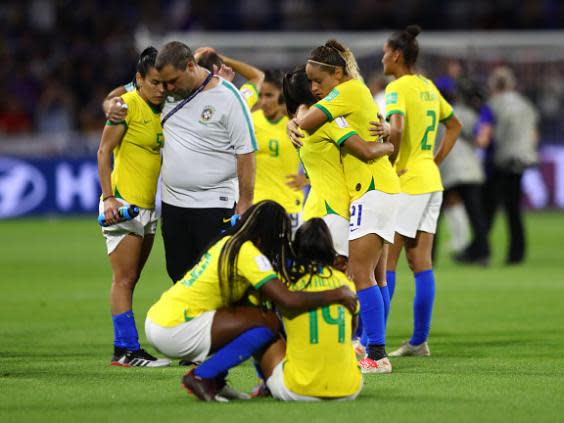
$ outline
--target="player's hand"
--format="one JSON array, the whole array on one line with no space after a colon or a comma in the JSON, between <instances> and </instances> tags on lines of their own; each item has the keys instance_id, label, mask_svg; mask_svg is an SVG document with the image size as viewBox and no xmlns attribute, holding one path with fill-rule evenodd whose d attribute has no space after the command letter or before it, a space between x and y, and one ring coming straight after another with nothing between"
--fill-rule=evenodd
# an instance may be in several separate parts
<instances>
[{"instance_id":1,"label":"player's hand","mask_svg":"<svg viewBox=\"0 0 564 423\"><path fill-rule=\"evenodd\" d=\"M303 189L305 186L309 185L309 181L305 175L301 174L292 174L286 176L286 185L296 191Z\"/></svg>"},{"instance_id":2,"label":"player's hand","mask_svg":"<svg viewBox=\"0 0 564 423\"><path fill-rule=\"evenodd\" d=\"M108 110L106 114L107 119L115 123L121 122L126 119L128 109L127 106L120 97L115 97L109 100L109 105Z\"/></svg>"},{"instance_id":3,"label":"player's hand","mask_svg":"<svg viewBox=\"0 0 564 423\"><path fill-rule=\"evenodd\" d=\"M120 217L119 214L119 209L122 205L116 198L110 197L104 201L104 215L106 222L110 225L118 223Z\"/></svg>"},{"instance_id":4,"label":"player's hand","mask_svg":"<svg viewBox=\"0 0 564 423\"><path fill-rule=\"evenodd\" d=\"M216 51L214 48L210 47L200 47L195 51L193 55L196 62L198 61L198 59L204 55L211 53L215 53Z\"/></svg>"},{"instance_id":5,"label":"player's hand","mask_svg":"<svg viewBox=\"0 0 564 423\"><path fill-rule=\"evenodd\" d=\"M382 115L378 112L378 121L371 121L370 124L369 131L372 136L379 138L385 138L389 137L390 133L390 124L383 119Z\"/></svg>"},{"instance_id":6,"label":"player's hand","mask_svg":"<svg viewBox=\"0 0 564 423\"><path fill-rule=\"evenodd\" d=\"M252 206L252 201L247 200L243 199L240 198L236 205L235 214L243 215L246 211L246 210Z\"/></svg>"},{"instance_id":7,"label":"player's hand","mask_svg":"<svg viewBox=\"0 0 564 423\"><path fill-rule=\"evenodd\" d=\"M340 298L338 302L348 309L353 315L357 312L357 295L351 290L347 286L342 286L336 289Z\"/></svg>"},{"instance_id":8,"label":"player's hand","mask_svg":"<svg viewBox=\"0 0 564 423\"><path fill-rule=\"evenodd\" d=\"M398 178L399 177L405 174L406 172L407 174L408 169L406 168L402 169L397 171Z\"/></svg>"},{"instance_id":9,"label":"player's hand","mask_svg":"<svg viewBox=\"0 0 564 423\"><path fill-rule=\"evenodd\" d=\"M289 121L286 128L287 132L287 134L289 137L293 145L297 148L301 148L303 145L302 141L299 139L304 137L304 135L300 132L298 124L296 119L295 118L290 120Z\"/></svg>"},{"instance_id":10,"label":"player's hand","mask_svg":"<svg viewBox=\"0 0 564 423\"><path fill-rule=\"evenodd\" d=\"M230 82L232 82L233 81L235 77L235 73L232 68L224 64L219 68L218 69L217 65L213 65L213 73L220 76L224 79Z\"/></svg>"}]
</instances>

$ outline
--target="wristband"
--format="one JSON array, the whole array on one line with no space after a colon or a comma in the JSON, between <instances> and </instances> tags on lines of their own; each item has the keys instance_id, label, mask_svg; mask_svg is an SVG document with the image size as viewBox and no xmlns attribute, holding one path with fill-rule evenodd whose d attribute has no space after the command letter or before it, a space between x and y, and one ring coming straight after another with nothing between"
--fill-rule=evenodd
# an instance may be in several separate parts
<instances>
[{"instance_id":1,"label":"wristband","mask_svg":"<svg viewBox=\"0 0 564 423\"><path fill-rule=\"evenodd\" d=\"M103 199L103 203L104 202L109 199L111 198L115 198L115 196L113 195L108 195L110 196L103 197L102 201Z\"/></svg>"}]
</instances>

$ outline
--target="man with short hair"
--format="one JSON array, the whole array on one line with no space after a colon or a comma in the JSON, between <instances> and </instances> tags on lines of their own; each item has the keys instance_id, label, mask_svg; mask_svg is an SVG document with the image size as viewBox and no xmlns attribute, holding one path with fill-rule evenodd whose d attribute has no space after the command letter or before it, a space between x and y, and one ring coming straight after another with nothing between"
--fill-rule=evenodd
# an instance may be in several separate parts
<instances>
[{"instance_id":1,"label":"man with short hair","mask_svg":"<svg viewBox=\"0 0 564 423\"><path fill-rule=\"evenodd\" d=\"M228 226L236 203L235 212L241 214L252 204L255 172L255 160L256 142L249 109L240 93L233 85L196 64L190 48L185 44L175 41L165 45L158 54L156 64L169 96L163 107L162 118L165 145L163 149L162 184L162 229L168 274L176 282L193 266L212 239Z\"/></svg>"},{"instance_id":2,"label":"man with short hair","mask_svg":"<svg viewBox=\"0 0 564 423\"><path fill-rule=\"evenodd\" d=\"M494 128L494 149L491 166L490 174L485 186L485 204L489 230L492 225L494 216L498 206L502 205L506 212L510 231L509 250L506 257L506 264L518 264L524 260L526 247L525 234L521 210L521 182L524 171L528 168L538 163L538 137L537 126L539 117L538 113L530 101L516 90L516 80L512 70L504 66L494 70L489 79L488 84L492 94L489 104L492 110L495 123Z\"/></svg>"},{"instance_id":3,"label":"man with short hair","mask_svg":"<svg viewBox=\"0 0 564 423\"><path fill-rule=\"evenodd\" d=\"M165 251L167 271L173 282L180 280L188 270L196 264L199 257L218 234L229 226L233 212L241 214L253 203L256 141L249 108L240 92L229 82L198 65L189 46L174 40L163 47L157 57L156 66L164 83L167 96L161 116L164 136L161 194L162 200L161 224ZM120 87L110 93L104 102L103 108L109 119L122 119L126 110L122 109L118 96L126 91L127 87Z\"/></svg>"}]
</instances>

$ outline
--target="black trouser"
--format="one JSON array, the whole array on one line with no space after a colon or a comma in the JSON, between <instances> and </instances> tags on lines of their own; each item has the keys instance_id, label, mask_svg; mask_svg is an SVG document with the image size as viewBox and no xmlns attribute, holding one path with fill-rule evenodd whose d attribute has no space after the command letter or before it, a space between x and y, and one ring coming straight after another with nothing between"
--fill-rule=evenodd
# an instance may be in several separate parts
<instances>
[{"instance_id":1,"label":"black trouser","mask_svg":"<svg viewBox=\"0 0 564 423\"><path fill-rule=\"evenodd\" d=\"M486 214L488 233L491 229L497 208L501 204L506 213L509 226L510 236L510 243L507 258L507 262L519 262L524 259L525 251L525 240L523 222L521 210L521 188L522 172L510 172L494 166L490 177L486 183L484 189L484 203Z\"/></svg>"},{"instance_id":2,"label":"black trouser","mask_svg":"<svg viewBox=\"0 0 564 423\"><path fill-rule=\"evenodd\" d=\"M162 202L161 226L165 252L167 273L174 283L181 279L189 269L195 265L202 254L210 245L213 240L224 230L230 227L230 219L234 212L233 209L221 208L185 208L170 205Z\"/></svg>"},{"instance_id":3,"label":"black trouser","mask_svg":"<svg viewBox=\"0 0 564 423\"><path fill-rule=\"evenodd\" d=\"M468 217L473 236L471 242L468 246L465 251L470 258L482 258L489 257L490 253L488 238L488 226L484 210L482 199L482 185L478 184L465 184L456 186L454 189L461 196Z\"/></svg>"},{"instance_id":4,"label":"black trouser","mask_svg":"<svg viewBox=\"0 0 564 423\"><path fill-rule=\"evenodd\" d=\"M472 234L472 240L464 250L464 254L471 259L480 259L489 257L490 251L487 233L487 224L482 201L482 185L478 184L464 184L462 185L457 185L445 190L442 205L442 210L448 205L446 199L451 193L455 193L459 195L463 203L469 222ZM436 254L440 238L438 235L440 225L437 225L437 230L433 247L433 261L436 261ZM441 210L441 219L443 214Z\"/></svg>"}]
</instances>

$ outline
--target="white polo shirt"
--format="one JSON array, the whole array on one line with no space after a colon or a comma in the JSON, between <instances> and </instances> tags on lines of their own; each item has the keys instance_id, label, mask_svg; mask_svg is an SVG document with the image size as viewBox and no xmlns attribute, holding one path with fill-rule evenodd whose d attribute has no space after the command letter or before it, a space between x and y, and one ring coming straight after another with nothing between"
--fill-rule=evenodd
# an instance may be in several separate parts
<instances>
[{"instance_id":1,"label":"white polo shirt","mask_svg":"<svg viewBox=\"0 0 564 423\"><path fill-rule=\"evenodd\" d=\"M257 150L257 146L250 111L243 98L235 86L219 77L220 81L216 87L201 92L167 120L163 128L165 141L163 150L162 179L162 201L173 206L191 208L231 208L238 199L238 188L236 155L251 153ZM162 118L179 103L166 101L163 108Z\"/></svg>"}]
</instances>

